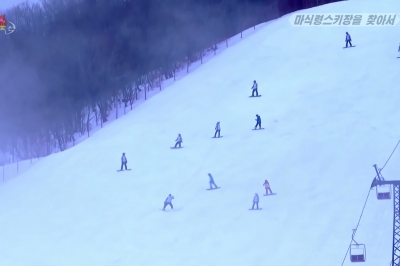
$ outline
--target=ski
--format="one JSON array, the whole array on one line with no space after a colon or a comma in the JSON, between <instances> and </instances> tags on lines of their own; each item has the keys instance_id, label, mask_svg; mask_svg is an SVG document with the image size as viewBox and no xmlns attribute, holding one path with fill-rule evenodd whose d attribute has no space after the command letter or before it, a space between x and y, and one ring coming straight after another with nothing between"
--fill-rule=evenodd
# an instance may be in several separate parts
<instances>
[{"instance_id":1,"label":"ski","mask_svg":"<svg viewBox=\"0 0 400 266\"><path fill-rule=\"evenodd\" d=\"M265 128L260 128L258 129L251 129L254 130L263 130Z\"/></svg>"},{"instance_id":2,"label":"ski","mask_svg":"<svg viewBox=\"0 0 400 266\"><path fill-rule=\"evenodd\" d=\"M214 138L222 138L224 136L219 136L221 137L211 137Z\"/></svg>"},{"instance_id":3,"label":"ski","mask_svg":"<svg viewBox=\"0 0 400 266\"><path fill-rule=\"evenodd\" d=\"M355 44L354 46L344 47L342 48L349 48L356 47Z\"/></svg>"},{"instance_id":4,"label":"ski","mask_svg":"<svg viewBox=\"0 0 400 266\"><path fill-rule=\"evenodd\" d=\"M276 195L276 193L271 193L273 194L264 194L264 196L269 196Z\"/></svg>"},{"instance_id":5,"label":"ski","mask_svg":"<svg viewBox=\"0 0 400 266\"><path fill-rule=\"evenodd\" d=\"M250 98L253 97L261 97L263 95L260 95L256 96L249 96Z\"/></svg>"},{"instance_id":6,"label":"ski","mask_svg":"<svg viewBox=\"0 0 400 266\"><path fill-rule=\"evenodd\" d=\"M217 188L205 189L208 190L213 190L221 188L222 187L217 187Z\"/></svg>"},{"instance_id":7,"label":"ski","mask_svg":"<svg viewBox=\"0 0 400 266\"><path fill-rule=\"evenodd\" d=\"M124 170L117 170L117 172L126 171L130 171L132 169L128 169Z\"/></svg>"},{"instance_id":8,"label":"ski","mask_svg":"<svg viewBox=\"0 0 400 266\"><path fill-rule=\"evenodd\" d=\"M262 208L257 208L259 209L248 209L251 210L262 210Z\"/></svg>"},{"instance_id":9,"label":"ski","mask_svg":"<svg viewBox=\"0 0 400 266\"><path fill-rule=\"evenodd\" d=\"M182 147L169 147L172 149L180 149L184 147Z\"/></svg>"},{"instance_id":10,"label":"ski","mask_svg":"<svg viewBox=\"0 0 400 266\"><path fill-rule=\"evenodd\" d=\"M179 208L169 209L170 210L158 209L165 212L177 211L182 209L182 207Z\"/></svg>"}]
</instances>

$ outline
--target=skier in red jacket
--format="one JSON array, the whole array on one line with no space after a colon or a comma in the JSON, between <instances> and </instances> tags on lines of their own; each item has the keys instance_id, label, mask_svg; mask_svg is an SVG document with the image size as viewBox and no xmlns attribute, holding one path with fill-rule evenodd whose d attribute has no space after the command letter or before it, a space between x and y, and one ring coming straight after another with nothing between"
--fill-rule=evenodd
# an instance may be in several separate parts
<instances>
[{"instance_id":1,"label":"skier in red jacket","mask_svg":"<svg viewBox=\"0 0 400 266\"><path fill-rule=\"evenodd\" d=\"M270 185L268 181L269 180L265 180L264 184L262 185L265 187L266 191L266 195L268 195L268 191L271 193L269 194L273 194L272 189L271 191Z\"/></svg>"}]
</instances>

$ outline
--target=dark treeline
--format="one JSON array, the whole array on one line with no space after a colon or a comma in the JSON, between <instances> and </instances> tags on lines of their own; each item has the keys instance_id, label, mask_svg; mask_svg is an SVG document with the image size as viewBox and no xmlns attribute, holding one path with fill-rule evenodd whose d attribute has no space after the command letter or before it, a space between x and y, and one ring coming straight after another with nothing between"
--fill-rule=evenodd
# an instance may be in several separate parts
<instances>
[{"instance_id":1,"label":"dark treeline","mask_svg":"<svg viewBox=\"0 0 400 266\"><path fill-rule=\"evenodd\" d=\"M5 12L6 18L14 23L18 29L14 33L0 36L2 59L0 65L0 150L20 159L45 156L56 150L64 150L68 143L74 143L75 137L90 133L92 124L103 125L109 118L110 110L121 105L131 109L133 103L149 90L161 87L161 80L174 78L177 70L184 68L188 71L191 63L201 60L206 52L215 52L218 48L218 44L252 26L306 6L326 3L319 2L305 4L306 0L108 0L43 0L37 4L21 4Z\"/></svg>"}]
</instances>

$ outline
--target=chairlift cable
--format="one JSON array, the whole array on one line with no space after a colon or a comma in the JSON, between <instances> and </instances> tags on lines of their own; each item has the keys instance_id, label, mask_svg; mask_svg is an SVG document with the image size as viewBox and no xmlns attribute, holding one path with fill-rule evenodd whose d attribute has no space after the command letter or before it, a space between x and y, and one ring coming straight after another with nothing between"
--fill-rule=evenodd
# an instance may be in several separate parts
<instances>
[{"instance_id":1,"label":"chairlift cable","mask_svg":"<svg viewBox=\"0 0 400 266\"><path fill-rule=\"evenodd\" d=\"M389 161L397 148L400 142L400 140L399 140L391 154L388 159L384 165L380 170L384 170L383 169Z\"/></svg>"}]
</instances>

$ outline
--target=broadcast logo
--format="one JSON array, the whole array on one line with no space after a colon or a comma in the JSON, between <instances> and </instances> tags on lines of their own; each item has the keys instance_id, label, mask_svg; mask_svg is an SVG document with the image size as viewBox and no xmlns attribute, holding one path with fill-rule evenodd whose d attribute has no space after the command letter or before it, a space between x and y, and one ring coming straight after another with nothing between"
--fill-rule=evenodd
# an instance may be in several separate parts
<instances>
[{"instance_id":1,"label":"broadcast logo","mask_svg":"<svg viewBox=\"0 0 400 266\"><path fill-rule=\"evenodd\" d=\"M6 20L5 15L0 15L0 31L4 30L6 35L10 34L14 32L16 28L15 24L11 22Z\"/></svg>"}]
</instances>

